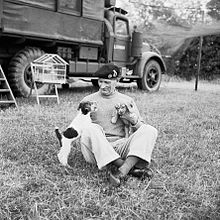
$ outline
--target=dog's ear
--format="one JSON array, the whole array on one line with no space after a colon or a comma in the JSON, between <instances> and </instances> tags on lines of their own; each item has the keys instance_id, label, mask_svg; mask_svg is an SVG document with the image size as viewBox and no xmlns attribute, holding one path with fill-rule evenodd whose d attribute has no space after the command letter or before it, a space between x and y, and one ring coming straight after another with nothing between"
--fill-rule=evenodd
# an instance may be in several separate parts
<instances>
[{"instance_id":1,"label":"dog's ear","mask_svg":"<svg viewBox=\"0 0 220 220\"><path fill-rule=\"evenodd\" d=\"M118 104L115 104L115 109L118 110L120 108L121 104L120 103L116 103Z\"/></svg>"},{"instance_id":2,"label":"dog's ear","mask_svg":"<svg viewBox=\"0 0 220 220\"><path fill-rule=\"evenodd\" d=\"M81 108L82 113L85 115L87 115L90 110L88 107L85 106Z\"/></svg>"},{"instance_id":3,"label":"dog's ear","mask_svg":"<svg viewBox=\"0 0 220 220\"><path fill-rule=\"evenodd\" d=\"M90 102L81 102L79 105L77 110L81 110L81 111L85 116L90 110Z\"/></svg>"},{"instance_id":4,"label":"dog's ear","mask_svg":"<svg viewBox=\"0 0 220 220\"><path fill-rule=\"evenodd\" d=\"M84 103L82 102L80 103L79 104L77 110L79 110L83 107Z\"/></svg>"},{"instance_id":5,"label":"dog's ear","mask_svg":"<svg viewBox=\"0 0 220 220\"><path fill-rule=\"evenodd\" d=\"M111 123L115 124L117 122L118 118L118 113L116 109L113 109L112 118L111 119Z\"/></svg>"},{"instance_id":6,"label":"dog's ear","mask_svg":"<svg viewBox=\"0 0 220 220\"><path fill-rule=\"evenodd\" d=\"M74 128L70 127L71 128L68 128L63 132L63 136L68 139L70 139L74 138L78 136L78 133Z\"/></svg>"},{"instance_id":7,"label":"dog's ear","mask_svg":"<svg viewBox=\"0 0 220 220\"><path fill-rule=\"evenodd\" d=\"M132 112L133 110L133 105L130 101L130 103L126 103L126 106L129 112Z\"/></svg>"}]
</instances>

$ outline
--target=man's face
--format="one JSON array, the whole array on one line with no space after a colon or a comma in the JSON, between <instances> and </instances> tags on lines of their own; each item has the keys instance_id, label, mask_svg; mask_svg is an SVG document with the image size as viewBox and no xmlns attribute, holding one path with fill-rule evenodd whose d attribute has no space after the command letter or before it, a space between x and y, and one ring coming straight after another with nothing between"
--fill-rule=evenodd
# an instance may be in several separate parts
<instances>
[{"instance_id":1,"label":"man's face","mask_svg":"<svg viewBox=\"0 0 220 220\"><path fill-rule=\"evenodd\" d=\"M100 89L101 94L107 96L112 94L116 91L115 90L117 83L117 79L104 79L100 78L98 81Z\"/></svg>"}]
</instances>

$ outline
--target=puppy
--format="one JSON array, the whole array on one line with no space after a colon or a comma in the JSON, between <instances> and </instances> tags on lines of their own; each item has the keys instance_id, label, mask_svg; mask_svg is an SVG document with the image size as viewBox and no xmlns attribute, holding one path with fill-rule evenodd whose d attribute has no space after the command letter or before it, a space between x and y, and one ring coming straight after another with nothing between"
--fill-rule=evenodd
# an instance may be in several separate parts
<instances>
[{"instance_id":1,"label":"puppy","mask_svg":"<svg viewBox=\"0 0 220 220\"><path fill-rule=\"evenodd\" d=\"M121 103L119 103L115 105L115 110L113 112L112 119L111 121L114 125L117 121L119 117L120 118L124 124L125 128L124 127L125 133L125 137L128 138L130 134L131 130L131 123L126 119L122 117L126 114L131 114L129 110L129 108L127 104Z\"/></svg>"},{"instance_id":2,"label":"puppy","mask_svg":"<svg viewBox=\"0 0 220 220\"><path fill-rule=\"evenodd\" d=\"M92 123L90 115L92 111L93 112L97 110L97 106L96 102L86 101L88 102L81 102L78 107L78 112L76 116L71 123L63 133L60 133L59 128L55 127L55 133L59 141L61 148L58 154L58 158L61 164L65 166L70 167L68 164L68 157L74 142L79 138L83 129L83 128L87 127Z\"/></svg>"}]
</instances>

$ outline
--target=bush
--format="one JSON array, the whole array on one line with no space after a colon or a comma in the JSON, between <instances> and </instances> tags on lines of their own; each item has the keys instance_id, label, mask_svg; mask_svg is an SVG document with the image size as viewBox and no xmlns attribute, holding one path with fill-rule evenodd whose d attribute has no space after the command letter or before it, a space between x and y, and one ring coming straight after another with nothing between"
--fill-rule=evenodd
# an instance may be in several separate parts
<instances>
[{"instance_id":1,"label":"bush","mask_svg":"<svg viewBox=\"0 0 220 220\"><path fill-rule=\"evenodd\" d=\"M199 47L199 37L187 39L184 44L177 52L173 57L174 61L173 63L173 67L169 67L168 69L174 69L171 72L176 75L187 80L191 80L197 72L198 59ZM201 62L201 68L199 78L207 80L213 80L220 77L220 35L212 35L203 37L203 42Z\"/></svg>"}]
</instances>

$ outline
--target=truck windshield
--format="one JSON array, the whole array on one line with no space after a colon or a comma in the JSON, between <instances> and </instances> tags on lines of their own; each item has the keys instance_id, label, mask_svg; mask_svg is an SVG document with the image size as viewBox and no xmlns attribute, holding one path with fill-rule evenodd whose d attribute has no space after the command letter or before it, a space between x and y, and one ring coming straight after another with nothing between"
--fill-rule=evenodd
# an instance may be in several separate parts
<instances>
[{"instance_id":1,"label":"truck windshield","mask_svg":"<svg viewBox=\"0 0 220 220\"><path fill-rule=\"evenodd\" d=\"M119 18L117 18L115 24L115 34L125 36L129 35L128 34L127 22L126 21Z\"/></svg>"}]
</instances>

